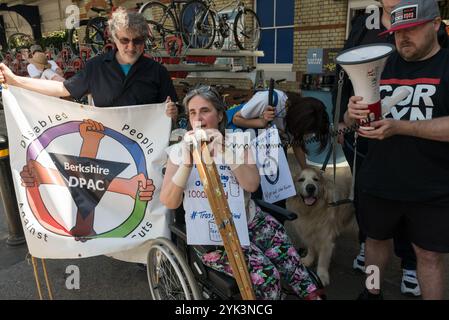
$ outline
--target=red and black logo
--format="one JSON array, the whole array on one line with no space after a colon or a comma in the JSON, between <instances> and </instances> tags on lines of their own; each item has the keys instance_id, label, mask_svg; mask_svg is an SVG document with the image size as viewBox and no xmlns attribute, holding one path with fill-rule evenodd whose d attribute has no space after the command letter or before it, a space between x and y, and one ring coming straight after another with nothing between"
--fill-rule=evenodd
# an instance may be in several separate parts
<instances>
[{"instance_id":1,"label":"red and black logo","mask_svg":"<svg viewBox=\"0 0 449 320\"><path fill-rule=\"evenodd\" d=\"M418 9L417 5L413 5L415 6L410 6L403 8L400 9L392 13L392 24L395 24L403 22L414 21L417 19L418 15Z\"/></svg>"}]
</instances>

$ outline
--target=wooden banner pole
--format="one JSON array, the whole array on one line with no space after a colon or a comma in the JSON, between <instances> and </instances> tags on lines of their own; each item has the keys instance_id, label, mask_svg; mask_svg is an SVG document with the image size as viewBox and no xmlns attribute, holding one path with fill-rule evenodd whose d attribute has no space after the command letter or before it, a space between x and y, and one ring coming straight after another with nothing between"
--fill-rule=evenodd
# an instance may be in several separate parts
<instances>
[{"instance_id":1,"label":"wooden banner pole","mask_svg":"<svg viewBox=\"0 0 449 320\"><path fill-rule=\"evenodd\" d=\"M202 182L219 231L235 278L237 283L243 300L254 300L256 299L248 269L229 207L219 175L215 164L210 155L206 142L199 143L194 140L193 158L198 170L200 178Z\"/></svg>"}]
</instances>

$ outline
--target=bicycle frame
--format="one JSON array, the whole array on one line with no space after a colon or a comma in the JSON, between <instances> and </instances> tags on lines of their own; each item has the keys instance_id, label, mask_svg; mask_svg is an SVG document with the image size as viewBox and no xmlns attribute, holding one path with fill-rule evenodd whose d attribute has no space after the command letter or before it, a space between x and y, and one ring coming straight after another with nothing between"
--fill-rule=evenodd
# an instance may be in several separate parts
<instances>
[{"instance_id":1,"label":"bicycle frame","mask_svg":"<svg viewBox=\"0 0 449 320\"><path fill-rule=\"evenodd\" d=\"M221 35L222 39L228 38L230 35L230 31L232 27L232 23L227 19L220 15L224 10L228 8L233 8L229 15L230 17L235 16L240 12L244 11L245 7L243 1L239 0L231 0L220 8L218 8L214 0L203 0L204 3L207 9L204 15L199 19L202 21L207 21L208 12L212 12L216 23L217 32Z\"/></svg>"},{"instance_id":2,"label":"bicycle frame","mask_svg":"<svg viewBox=\"0 0 449 320\"><path fill-rule=\"evenodd\" d=\"M179 17L180 11L178 5L179 4L183 2L176 2L175 0L171 0L171 2L170 3L166 5L169 11L173 11L172 12L175 18L176 22L179 28L180 25L180 22ZM187 2L187 1L188 0L184 1Z\"/></svg>"},{"instance_id":3,"label":"bicycle frame","mask_svg":"<svg viewBox=\"0 0 449 320\"><path fill-rule=\"evenodd\" d=\"M245 4L240 0L231 0L220 8L217 8L217 5L216 5L214 0L203 0L206 5L207 9L214 13L215 19L217 23L217 27L218 27L220 31L220 22L224 22L229 25L229 22L224 20L222 16L220 16L220 13L224 11L225 9L233 7L231 14L230 12L230 16L233 16L239 12L244 11L245 7ZM207 13L203 18L203 19L207 19Z\"/></svg>"},{"instance_id":4,"label":"bicycle frame","mask_svg":"<svg viewBox=\"0 0 449 320\"><path fill-rule=\"evenodd\" d=\"M217 6L213 0L203 0L207 3L207 7L213 11L217 16L218 18L218 14L228 8L233 7L233 9L231 15L235 14L237 10L237 12L243 11L243 10L245 6L242 0L231 0L226 4L224 4L221 8L217 9Z\"/></svg>"},{"instance_id":5,"label":"bicycle frame","mask_svg":"<svg viewBox=\"0 0 449 320\"><path fill-rule=\"evenodd\" d=\"M174 33L172 32L168 32L168 34L172 34L176 35L181 33L180 28L181 23L179 15L181 10L180 11L179 5L183 3L187 3L189 1L187 0L179 1L171 0L170 2L166 4L165 5L167 9L164 14L160 22L159 23L163 25L169 14L169 12L172 13L173 17L176 20L174 21L176 25L175 27L176 29ZM145 4L141 6L144 8ZM164 32L168 31L164 29ZM165 4L164 3L161 2L161 4Z\"/></svg>"}]
</instances>

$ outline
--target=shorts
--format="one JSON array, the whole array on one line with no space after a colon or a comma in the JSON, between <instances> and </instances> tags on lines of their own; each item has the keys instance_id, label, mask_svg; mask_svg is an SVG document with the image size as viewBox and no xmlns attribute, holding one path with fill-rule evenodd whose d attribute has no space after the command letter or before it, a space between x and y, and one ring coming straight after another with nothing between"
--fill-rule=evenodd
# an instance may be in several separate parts
<instances>
[{"instance_id":1,"label":"shorts","mask_svg":"<svg viewBox=\"0 0 449 320\"><path fill-rule=\"evenodd\" d=\"M377 240L385 240L393 238L400 228L405 228L405 234L412 243L425 250L442 253L449 253L449 203L430 203L408 202L379 198L363 192L360 192L358 203L360 215L360 226L369 238Z\"/></svg>"}]
</instances>

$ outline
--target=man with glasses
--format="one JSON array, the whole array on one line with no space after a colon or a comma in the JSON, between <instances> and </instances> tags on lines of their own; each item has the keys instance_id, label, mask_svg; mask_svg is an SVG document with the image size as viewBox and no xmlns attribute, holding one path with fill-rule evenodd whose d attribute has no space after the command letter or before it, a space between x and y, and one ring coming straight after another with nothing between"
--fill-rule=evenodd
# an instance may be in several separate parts
<instances>
[{"instance_id":1,"label":"man with glasses","mask_svg":"<svg viewBox=\"0 0 449 320\"><path fill-rule=\"evenodd\" d=\"M5 81L9 84L51 96L64 97L70 96L79 99L88 94L92 95L94 105L98 107L104 107L161 103L167 101L177 101L177 95L168 72L162 65L143 55L146 38L148 34L148 27L144 17L136 12L128 12L123 8L118 8L113 14L108 23L116 49L102 55L90 59L83 70L64 82L50 81L20 77L13 74L7 66L0 64L0 81ZM167 113L175 122L178 112L174 103L167 103Z\"/></svg>"},{"instance_id":2,"label":"man with glasses","mask_svg":"<svg viewBox=\"0 0 449 320\"><path fill-rule=\"evenodd\" d=\"M385 119L370 123L374 130L359 130L359 135L368 139L368 151L357 176L358 204L360 211L360 226L367 235L366 246L366 266L377 266L381 284L391 249L393 236L399 227L403 227L412 244L417 257L417 273L423 299L442 299L445 280L443 254L449 252L449 97L449 50L442 49L438 41L438 32L441 20L437 2L433 0L401 0L393 9L391 15L391 27L384 34L394 33L397 51L390 56L382 76L380 89L383 98L390 96L397 90L407 89L411 93L408 97L394 107ZM345 124L350 127L357 120L365 119L369 113L368 108L361 97L351 97L347 110L344 115ZM361 299L381 299L380 288L368 288L360 295Z\"/></svg>"}]
</instances>

